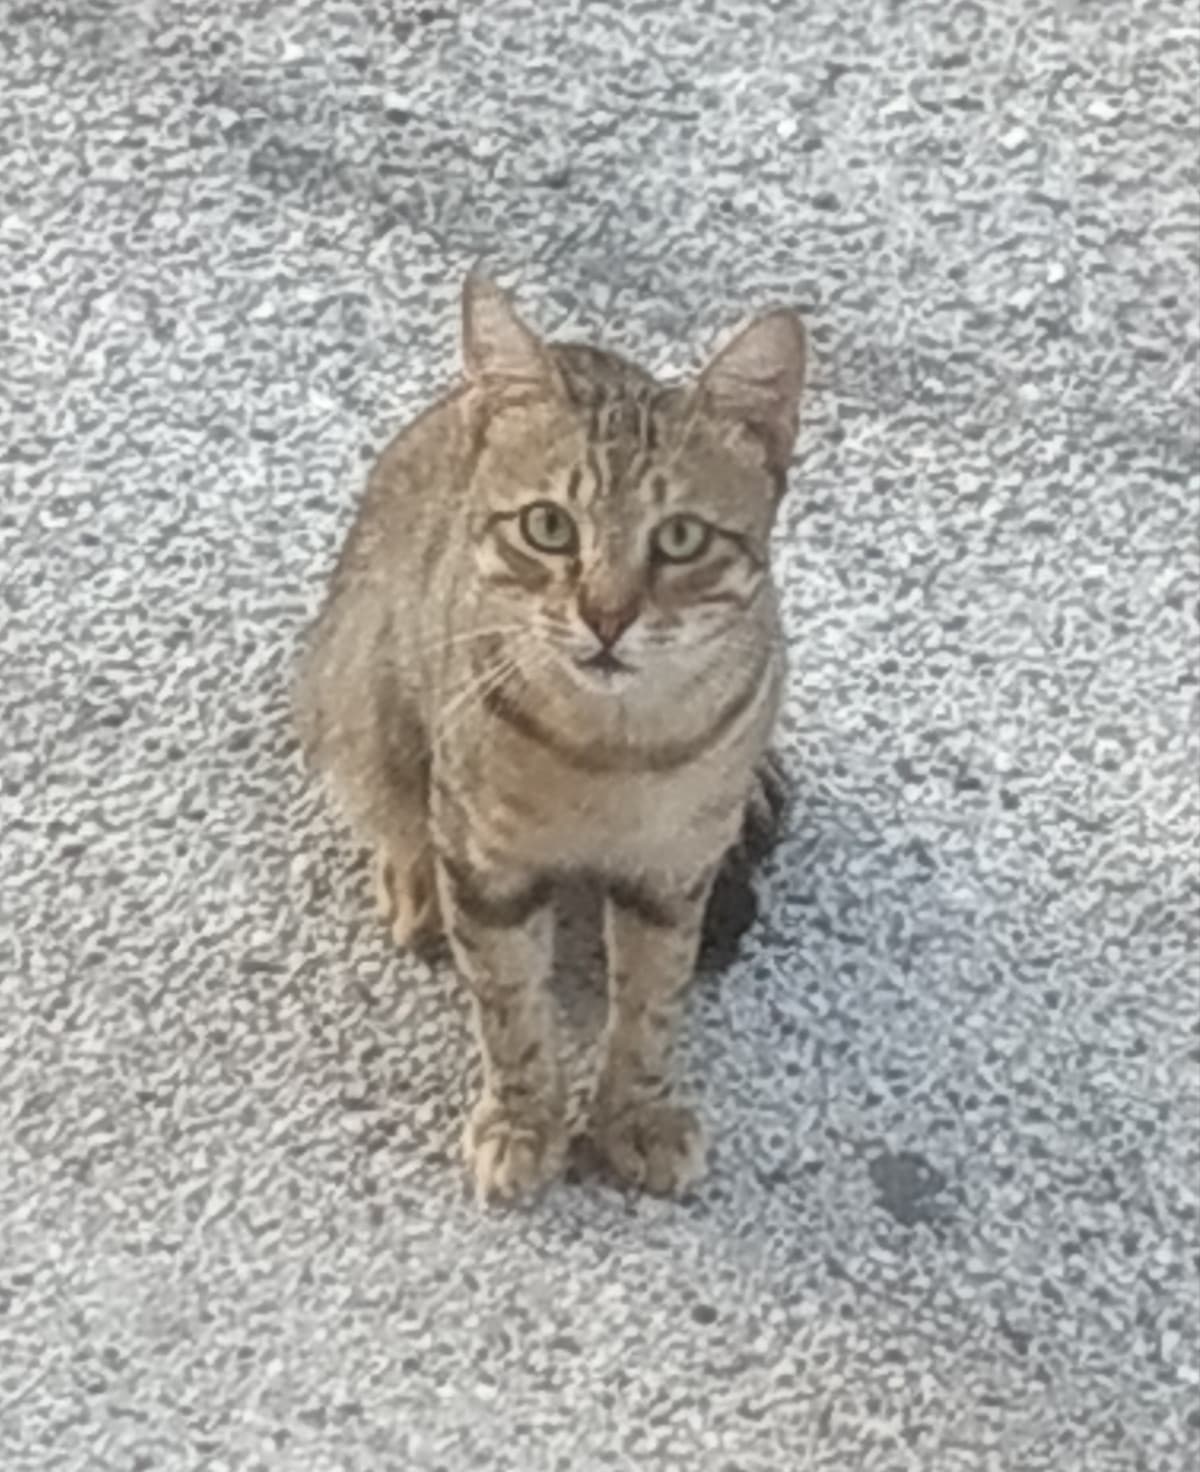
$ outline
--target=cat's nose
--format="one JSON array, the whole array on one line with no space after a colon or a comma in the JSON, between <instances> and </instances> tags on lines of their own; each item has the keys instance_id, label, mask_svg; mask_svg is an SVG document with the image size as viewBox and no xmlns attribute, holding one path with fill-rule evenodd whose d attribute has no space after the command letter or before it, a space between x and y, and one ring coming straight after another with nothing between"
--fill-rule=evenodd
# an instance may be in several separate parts
<instances>
[{"instance_id":1,"label":"cat's nose","mask_svg":"<svg viewBox=\"0 0 1200 1472\"><path fill-rule=\"evenodd\" d=\"M606 649L612 648L638 615L639 607L637 600L628 600L621 604L599 603L581 592L578 602L580 616Z\"/></svg>"}]
</instances>

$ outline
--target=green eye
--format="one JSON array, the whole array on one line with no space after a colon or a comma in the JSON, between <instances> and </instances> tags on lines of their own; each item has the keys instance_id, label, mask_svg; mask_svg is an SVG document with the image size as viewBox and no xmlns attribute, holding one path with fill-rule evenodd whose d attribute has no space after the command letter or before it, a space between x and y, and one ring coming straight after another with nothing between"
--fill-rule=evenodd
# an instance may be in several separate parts
<instances>
[{"instance_id":1,"label":"green eye","mask_svg":"<svg viewBox=\"0 0 1200 1472\"><path fill-rule=\"evenodd\" d=\"M532 547L544 553L561 554L573 552L577 545L577 531L574 521L563 509L550 502L536 502L524 508L520 516L520 528L525 539Z\"/></svg>"},{"instance_id":2,"label":"green eye","mask_svg":"<svg viewBox=\"0 0 1200 1472\"><path fill-rule=\"evenodd\" d=\"M655 530L652 540L653 550L657 557L667 562L678 563L693 561L703 554L710 542L712 533L707 523L691 515L680 514L667 518Z\"/></svg>"}]
</instances>

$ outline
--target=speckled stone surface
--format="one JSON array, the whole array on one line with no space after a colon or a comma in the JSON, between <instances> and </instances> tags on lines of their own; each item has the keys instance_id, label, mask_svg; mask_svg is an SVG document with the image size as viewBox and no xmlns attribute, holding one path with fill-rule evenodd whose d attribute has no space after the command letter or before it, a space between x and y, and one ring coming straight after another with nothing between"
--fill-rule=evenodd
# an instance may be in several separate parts
<instances>
[{"instance_id":1,"label":"speckled stone surface","mask_svg":"<svg viewBox=\"0 0 1200 1472\"><path fill-rule=\"evenodd\" d=\"M1197 882L1197 10L1192 0L817 3L494 0L463 4L3 1L0 73L0 1464L9 1472L587 1472L604 1468L700 1472L1185 1472L1200 1434ZM632 1199L584 1175L527 1212L480 1214L463 1192L454 1143L468 1084L465 1013L446 974L392 954L336 820L300 774L283 692L291 658L373 451L453 374L457 281L481 257L546 329L596 337L665 370L682 370L745 309L783 299L807 310L816 351L811 405L778 546L795 667L782 744L799 789L789 834L762 879L762 916L733 968L697 990L685 1061L718 1138L711 1178L682 1206Z\"/></svg>"}]
</instances>

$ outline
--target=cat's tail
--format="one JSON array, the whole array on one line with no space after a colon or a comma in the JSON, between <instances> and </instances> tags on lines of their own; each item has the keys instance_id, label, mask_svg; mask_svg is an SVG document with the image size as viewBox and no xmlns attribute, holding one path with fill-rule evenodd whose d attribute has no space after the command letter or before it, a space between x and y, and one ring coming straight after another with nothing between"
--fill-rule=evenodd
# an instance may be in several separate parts
<instances>
[{"instance_id":1,"label":"cat's tail","mask_svg":"<svg viewBox=\"0 0 1200 1472\"><path fill-rule=\"evenodd\" d=\"M741 939L758 917L758 901L754 883L756 871L776 847L786 828L791 799L791 782L778 754L769 751L756 768L752 790L745 810L740 838L727 854L715 880L704 919L699 966L705 971L717 972L726 968L736 957Z\"/></svg>"}]
</instances>

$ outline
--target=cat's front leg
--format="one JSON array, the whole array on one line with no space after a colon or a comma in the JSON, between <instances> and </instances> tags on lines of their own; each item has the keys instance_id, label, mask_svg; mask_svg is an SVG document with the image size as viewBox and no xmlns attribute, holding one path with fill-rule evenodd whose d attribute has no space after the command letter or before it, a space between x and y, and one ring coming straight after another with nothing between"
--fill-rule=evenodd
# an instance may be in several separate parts
<instances>
[{"instance_id":1,"label":"cat's front leg","mask_svg":"<svg viewBox=\"0 0 1200 1472\"><path fill-rule=\"evenodd\" d=\"M693 1109L676 1099L671 1072L671 1055L687 988L694 971L703 916L712 878L709 871L686 878L670 877L611 884L605 906L609 983L609 1018L603 1041L591 1122L592 1139L613 1170L626 1181L658 1194L677 1194L687 1189L703 1171L705 1151L703 1128Z\"/></svg>"},{"instance_id":2,"label":"cat's front leg","mask_svg":"<svg viewBox=\"0 0 1200 1472\"><path fill-rule=\"evenodd\" d=\"M463 1149L480 1200L509 1199L531 1192L560 1172L566 1155L565 1093L548 981L553 949L553 920L549 883L534 875L494 875L477 871L464 861L442 858L438 864L438 881L446 930L460 974L470 989L483 1068L483 1087L464 1130Z\"/></svg>"}]
</instances>

